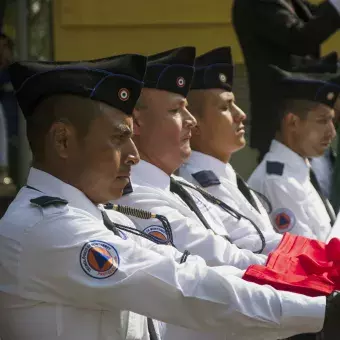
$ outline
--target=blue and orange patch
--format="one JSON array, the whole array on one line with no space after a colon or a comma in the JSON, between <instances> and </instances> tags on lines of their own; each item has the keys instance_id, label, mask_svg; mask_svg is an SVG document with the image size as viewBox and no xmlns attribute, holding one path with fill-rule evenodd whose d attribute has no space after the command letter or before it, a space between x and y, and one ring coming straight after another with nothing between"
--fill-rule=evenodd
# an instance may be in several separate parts
<instances>
[{"instance_id":1,"label":"blue and orange patch","mask_svg":"<svg viewBox=\"0 0 340 340\"><path fill-rule=\"evenodd\" d=\"M290 231L295 226L296 220L294 213L290 210L285 208L281 208L274 211L272 215L274 220L274 227L278 233L284 233Z\"/></svg>"},{"instance_id":2,"label":"blue and orange patch","mask_svg":"<svg viewBox=\"0 0 340 340\"><path fill-rule=\"evenodd\" d=\"M162 243L166 244L169 242L167 234L163 226L152 225L144 229L143 231L150 236L158 243Z\"/></svg>"},{"instance_id":3,"label":"blue and orange patch","mask_svg":"<svg viewBox=\"0 0 340 340\"><path fill-rule=\"evenodd\" d=\"M109 277L113 275L117 270L119 266L119 256L117 251L112 245L108 243L103 241L99 241L95 240L86 243L83 247L80 254L80 263L82 268L86 274L94 278L99 279L104 279Z\"/></svg>"}]
</instances>

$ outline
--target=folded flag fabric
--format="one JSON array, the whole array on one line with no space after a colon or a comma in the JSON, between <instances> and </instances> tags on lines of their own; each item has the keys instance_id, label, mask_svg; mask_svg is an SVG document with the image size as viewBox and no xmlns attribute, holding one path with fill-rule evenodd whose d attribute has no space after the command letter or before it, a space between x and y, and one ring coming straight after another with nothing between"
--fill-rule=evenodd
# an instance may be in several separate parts
<instances>
[{"instance_id":1,"label":"folded flag fabric","mask_svg":"<svg viewBox=\"0 0 340 340\"><path fill-rule=\"evenodd\" d=\"M255 265L249 266L243 277L244 280L264 285L267 284L277 289L303 294L309 296L321 296L330 294L332 291L340 289L340 239L334 238L327 244L321 241L313 240L303 237L286 233L277 249L269 255L265 266Z\"/></svg>"}]
</instances>

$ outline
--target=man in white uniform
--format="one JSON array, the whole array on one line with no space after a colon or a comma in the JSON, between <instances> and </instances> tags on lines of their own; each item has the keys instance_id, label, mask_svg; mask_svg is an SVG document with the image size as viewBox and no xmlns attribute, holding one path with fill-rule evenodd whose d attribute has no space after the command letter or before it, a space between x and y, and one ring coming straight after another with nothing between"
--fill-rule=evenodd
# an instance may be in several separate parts
<instances>
[{"instance_id":1,"label":"man in white uniform","mask_svg":"<svg viewBox=\"0 0 340 340\"><path fill-rule=\"evenodd\" d=\"M193 150L189 159L179 168L179 175L192 183L201 187L233 209L246 217L240 219L238 215L230 215L224 223L233 242L240 238L245 249L256 250L260 246L261 236L265 239L265 246L262 252L266 254L275 249L283 236L274 231L267 212L255 193L251 191L243 180L235 171L229 162L232 154L245 146L246 142L244 137L245 127L243 123L246 118L245 114L235 103L235 98L232 92L233 76L233 67L230 47L221 47L208 52L196 58L195 63L195 73L188 97L189 110L196 118L197 124L192 131L191 146Z\"/></svg>"},{"instance_id":2,"label":"man in white uniform","mask_svg":"<svg viewBox=\"0 0 340 340\"><path fill-rule=\"evenodd\" d=\"M20 106L27 120L27 131L34 158L26 187L22 188L0 223L0 336L2 340L123 340L155 340L158 335L151 321L133 312L199 330L213 330L230 334L237 338L276 339L304 332L318 332L323 328L324 339L333 339L338 333L336 317L340 310L340 295L313 298L247 283L241 279L242 271L231 267L210 268L199 258L180 253L173 247L156 244L127 232L135 230L130 220L116 212L110 212L111 222L101 204L118 197L127 183L131 165L138 163L139 157L132 140L132 110L141 90L146 58L136 55L126 55L96 61L77 63L43 63L23 62L14 64L9 68Z\"/></svg>"},{"instance_id":3,"label":"man in white uniform","mask_svg":"<svg viewBox=\"0 0 340 340\"><path fill-rule=\"evenodd\" d=\"M266 196L272 204L271 220L274 227L280 233L288 232L325 241L335 220L334 212L327 199L323 194L315 175L310 166L308 158L322 155L329 146L335 135L335 131L333 123L334 115L333 107L339 93L339 87L332 85L321 80L311 80L300 74L293 75L273 68L273 75L277 76L273 83L277 97L277 111L278 120L276 137L272 142L270 150L251 176L248 182L250 187Z\"/></svg>"}]
</instances>

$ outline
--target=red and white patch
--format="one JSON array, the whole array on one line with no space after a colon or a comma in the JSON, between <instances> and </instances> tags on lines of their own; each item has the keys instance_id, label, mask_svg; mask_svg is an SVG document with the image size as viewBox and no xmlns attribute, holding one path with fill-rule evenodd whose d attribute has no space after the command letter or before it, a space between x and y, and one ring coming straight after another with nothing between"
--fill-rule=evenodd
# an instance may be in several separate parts
<instances>
[{"instance_id":1,"label":"red and white patch","mask_svg":"<svg viewBox=\"0 0 340 340\"><path fill-rule=\"evenodd\" d=\"M178 77L176 81L177 85L177 86L181 88L185 86L186 82L184 78L182 77Z\"/></svg>"},{"instance_id":2,"label":"red and white patch","mask_svg":"<svg viewBox=\"0 0 340 340\"><path fill-rule=\"evenodd\" d=\"M274 228L275 228L277 232L282 233L288 232L288 231L292 230L295 225L296 221L296 219L294 213L290 210L285 208L281 208L274 211L272 215L273 216Z\"/></svg>"},{"instance_id":3,"label":"red and white patch","mask_svg":"<svg viewBox=\"0 0 340 340\"><path fill-rule=\"evenodd\" d=\"M124 88L123 88L119 90L118 95L119 99L123 101L127 101L129 99L130 95L130 93L128 89Z\"/></svg>"}]
</instances>

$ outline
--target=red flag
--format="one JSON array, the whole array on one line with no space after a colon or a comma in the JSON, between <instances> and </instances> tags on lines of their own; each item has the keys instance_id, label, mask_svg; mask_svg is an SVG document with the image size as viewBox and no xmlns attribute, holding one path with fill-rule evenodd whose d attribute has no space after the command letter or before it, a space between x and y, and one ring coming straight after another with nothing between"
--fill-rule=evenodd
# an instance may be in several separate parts
<instances>
[{"instance_id":1,"label":"red flag","mask_svg":"<svg viewBox=\"0 0 340 340\"><path fill-rule=\"evenodd\" d=\"M286 233L277 249L269 255L267 263L265 266L256 265L250 266L244 274L243 279L260 284L267 284L277 289L294 292L310 296L315 296L328 295L333 291L340 288L340 239L333 239L327 244L320 241L314 240L299 236Z\"/></svg>"}]
</instances>

